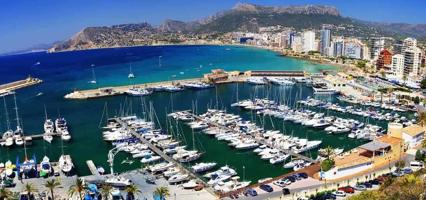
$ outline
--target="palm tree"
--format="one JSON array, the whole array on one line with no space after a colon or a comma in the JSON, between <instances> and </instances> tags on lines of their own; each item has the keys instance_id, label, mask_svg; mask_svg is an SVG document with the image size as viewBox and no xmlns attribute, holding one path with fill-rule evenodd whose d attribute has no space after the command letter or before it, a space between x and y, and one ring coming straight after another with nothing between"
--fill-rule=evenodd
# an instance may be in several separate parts
<instances>
[{"instance_id":1,"label":"palm tree","mask_svg":"<svg viewBox=\"0 0 426 200\"><path fill-rule=\"evenodd\" d=\"M170 195L169 193L169 189L166 187L158 187L160 188L156 188L155 192L154 190L154 195L155 195L159 197L160 197L161 200L165 199L166 197Z\"/></svg>"},{"instance_id":2,"label":"palm tree","mask_svg":"<svg viewBox=\"0 0 426 200\"><path fill-rule=\"evenodd\" d=\"M80 200L83 200L83 195L85 188L83 181L79 178L76 178L76 180L75 184L70 186L68 193L70 197L72 197L77 194Z\"/></svg>"},{"instance_id":3,"label":"palm tree","mask_svg":"<svg viewBox=\"0 0 426 200\"><path fill-rule=\"evenodd\" d=\"M327 146L325 149L325 155L328 160L331 156L332 155L334 154L334 150L331 146Z\"/></svg>"},{"instance_id":4,"label":"palm tree","mask_svg":"<svg viewBox=\"0 0 426 200\"><path fill-rule=\"evenodd\" d=\"M130 184L132 185L127 186L125 190L127 193L128 198L126 199L130 200L134 200L135 198L135 194L137 193L141 193L141 190L134 184Z\"/></svg>"},{"instance_id":5,"label":"palm tree","mask_svg":"<svg viewBox=\"0 0 426 200\"><path fill-rule=\"evenodd\" d=\"M11 199L12 199L13 193L9 190L5 188L0 188L0 200Z\"/></svg>"},{"instance_id":6,"label":"palm tree","mask_svg":"<svg viewBox=\"0 0 426 200\"><path fill-rule=\"evenodd\" d=\"M54 179L50 179L52 180L45 181L47 182L43 185L50 190L52 200L54 200L54 189L60 186L62 184L58 181L60 180Z\"/></svg>"},{"instance_id":7,"label":"palm tree","mask_svg":"<svg viewBox=\"0 0 426 200\"><path fill-rule=\"evenodd\" d=\"M418 121L419 123L422 127L426 125L426 113L424 110L423 112L419 112L418 115Z\"/></svg>"},{"instance_id":8,"label":"palm tree","mask_svg":"<svg viewBox=\"0 0 426 200\"><path fill-rule=\"evenodd\" d=\"M102 199L108 200L112 190L112 186L108 184L103 184L101 189L101 193L103 198Z\"/></svg>"},{"instance_id":9,"label":"palm tree","mask_svg":"<svg viewBox=\"0 0 426 200\"><path fill-rule=\"evenodd\" d=\"M32 193L36 192L38 191L37 187L36 189L32 183L27 183L24 187L24 192L28 193L27 194L28 199L30 199L32 195Z\"/></svg>"}]
</instances>

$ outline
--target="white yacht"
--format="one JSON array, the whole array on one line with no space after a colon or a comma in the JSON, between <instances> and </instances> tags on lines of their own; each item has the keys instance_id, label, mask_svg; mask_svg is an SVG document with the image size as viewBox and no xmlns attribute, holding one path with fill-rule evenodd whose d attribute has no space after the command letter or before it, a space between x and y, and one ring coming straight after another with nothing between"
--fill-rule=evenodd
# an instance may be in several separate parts
<instances>
[{"instance_id":1,"label":"white yacht","mask_svg":"<svg viewBox=\"0 0 426 200\"><path fill-rule=\"evenodd\" d=\"M165 171L171 167L175 166L174 165L173 163L166 162L162 162L164 163L161 163L151 166L147 169L150 169L148 170L154 173L160 172L164 172Z\"/></svg>"},{"instance_id":2,"label":"white yacht","mask_svg":"<svg viewBox=\"0 0 426 200\"><path fill-rule=\"evenodd\" d=\"M258 85L263 85L267 83L264 77L251 77L246 80L248 82L246 83Z\"/></svg>"},{"instance_id":3,"label":"white yacht","mask_svg":"<svg viewBox=\"0 0 426 200\"><path fill-rule=\"evenodd\" d=\"M159 156L149 156L145 157L141 159L141 163L145 164L148 163L155 162L161 160L161 157Z\"/></svg>"},{"instance_id":4,"label":"white yacht","mask_svg":"<svg viewBox=\"0 0 426 200\"><path fill-rule=\"evenodd\" d=\"M105 180L105 183L112 185L110 186L120 187L124 187L128 186L132 184L131 180L127 179L123 177L117 176L113 176Z\"/></svg>"},{"instance_id":5,"label":"white yacht","mask_svg":"<svg viewBox=\"0 0 426 200\"><path fill-rule=\"evenodd\" d=\"M172 176L168 179L168 183L170 184L179 183L185 181L189 179L189 175L187 174L183 174L180 173L176 174Z\"/></svg>"},{"instance_id":6,"label":"white yacht","mask_svg":"<svg viewBox=\"0 0 426 200\"><path fill-rule=\"evenodd\" d=\"M192 171L196 173L199 173L207 171L213 168L218 164L214 162L210 162L208 163L198 163L191 167Z\"/></svg>"},{"instance_id":7,"label":"white yacht","mask_svg":"<svg viewBox=\"0 0 426 200\"><path fill-rule=\"evenodd\" d=\"M61 155L58 162L59 164L59 166L62 172L64 172L66 174L70 173L73 169L74 168L74 164L73 163L70 155Z\"/></svg>"},{"instance_id":8,"label":"white yacht","mask_svg":"<svg viewBox=\"0 0 426 200\"><path fill-rule=\"evenodd\" d=\"M144 96L149 95L153 93L151 90L141 88L131 87L133 88L129 88L126 92L126 94L133 96Z\"/></svg>"}]
</instances>

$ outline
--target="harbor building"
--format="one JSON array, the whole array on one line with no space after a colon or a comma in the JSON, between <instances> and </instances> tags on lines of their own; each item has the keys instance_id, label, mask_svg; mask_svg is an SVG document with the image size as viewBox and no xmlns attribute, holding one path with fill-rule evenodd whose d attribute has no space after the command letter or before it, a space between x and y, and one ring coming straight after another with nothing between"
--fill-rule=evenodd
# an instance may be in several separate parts
<instances>
[{"instance_id":1,"label":"harbor building","mask_svg":"<svg viewBox=\"0 0 426 200\"><path fill-rule=\"evenodd\" d=\"M420 126L416 124L411 125L406 127L403 127L403 125L399 123L389 123L388 126L388 134L396 138L399 138L403 140L404 144L404 146L409 148L413 148L421 144L421 143L424 139L425 135L425 127Z\"/></svg>"},{"instance_id":2,"label":"harbor building","mask_svg":"<svg viewBox=\"0 0 426 200\"><path fill-rule=\"evenodd\" d=\"M338 156L334 158L335 164L333 168L325 172L319 172L318 177L324 180L331 181L337 181L363 174L382 168L389 165L390 167L390 163L396 162L403 154L402 139L390 136L391 135L385 135L370 142L360 146L343 155L344 156Z\"/></svg>"}]
</instances>

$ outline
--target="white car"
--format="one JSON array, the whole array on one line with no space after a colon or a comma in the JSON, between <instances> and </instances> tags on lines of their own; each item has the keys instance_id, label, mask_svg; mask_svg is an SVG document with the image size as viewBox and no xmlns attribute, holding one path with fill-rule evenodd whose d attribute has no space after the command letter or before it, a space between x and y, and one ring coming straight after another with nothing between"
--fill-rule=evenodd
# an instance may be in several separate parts
<instances>
[{"instance_id":1,"label":"white car","mask_svg":"<svg viewBox=\"0 0 426 200\"><path fill-rule=\"evenodd\" d=\"M363 191L367 189L364 185L357 185L353 188L356 190Z\"/></svg>"},{"instance_id":2,"label":"white car","mask_svg":"<svg viewBox=\"0 0 426 200\"><path fill-rule=\"evenodd\" d=\"M345 197L346 195L347 194L343 191L338 190L338 191L333 192L332 194L336 195L334 196Z\"/></svg>"},{"instance_id":3,"label":"white car","mask_svg":"<svg viewBox=\"0 0 426 200\"><path fill-rule=\"evenodd\" d=\"M278 181L274 181L273 184L280 187L284 187L288 185L287 183L286 185L286 182L282 180L276 180Z\"/></svg>"}]
</instances>

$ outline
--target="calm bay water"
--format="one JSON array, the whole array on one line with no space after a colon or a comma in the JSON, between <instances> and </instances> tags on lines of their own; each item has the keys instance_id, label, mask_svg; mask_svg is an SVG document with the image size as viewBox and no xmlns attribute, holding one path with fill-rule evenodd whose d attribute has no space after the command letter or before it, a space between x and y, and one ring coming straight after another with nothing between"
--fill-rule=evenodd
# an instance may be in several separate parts
<instances>
[{"instance_id":1,"label":"calm bay water","mask_svg":"<svg viewBox=\"0 0 426 200\"><path fill-rule=\"evenodd\" d=\"M228 70L270 69L281 70L305 70L315 72L324 69L334 69L330 66L318 65L303 61L279 56L274 52L260 49L234 46L160 46L156 47L143 47L95 50L47 54L39 53L0 57L0 84L24 78L29 74L44 80L42 84L16 91L20 117L23 122L25 132L29 134L39 134L43 132L44 106L46 106L49 117L54 119L58 116L64 116L68 121L73 138L71 142L64 144L63 151L72 155L75 164L80 175L89 174L85 161L91 159L97 164L107 168L107 151L112 147L101 139L101 132L98 127L105 102L108 102L108 111L110 115L117 113L122 105L127 104L128 111L143 116L142 103L152 102L159 119L159 126L166 127L166 113L176 110L191 109L194 102L200 114L208 108L217 107L233 113L241 114L243 118L255 121L266 128L281 130L286 134L311 139L323 139L323 146L330 145L336 147L352 148L366 141L348 139L345 135L327 135L325 132L307 128L271 118L262 123L258 116L229 106L237 100L236 84L226 84L208 90L194 91L189 90L173 94L165 93L157 93L144 98L122 96L80 101L66 100L62 97L76 88L81 89L165 80L199 77L212 69L221 68ZM195 147L206 152L200 161L215 161L222 165L228 164L236 169L241 177L251 180L283 174L287 171L279 165L270 165L268 161L264 161L250 151L239 151L229 148L227 144L206 135L195 133ZM270 87L239 84L239 99L250 98L254 96L287 99L291 105L298 98L305 98L312 95L312 90L302 85L297 85L291 88ZM39 159L46 154L52 160L57 160L62 151L60 139L55 139L51 145L40 140L36 141L28 149L28 156L35 154ZM22 161L24 155L23 148L14 147L10 148L0 147L0 161L12 160L14 162L18 155ZM119 172L140 167L141 163L137 160L131 165L120 163L131 155L121 153L116 157L115 170ZM188 147L192 148L192 132L186 125L180 125ZM6 129L3 105L0 109L0 132ZM14 118L13 97L7 96L10 119ZM98 84L87 84L92 78L92 63ZM130 65L136 77L130 81L127 77ZM316 156L316 151L311 151L306 154ZM41 65L33 65L39 61ZM374 122L384 126L384 123ZM16 121L12 121L13 127ZM245 165L245 173L242 172Z\"/></svg>"}]
</instances>

